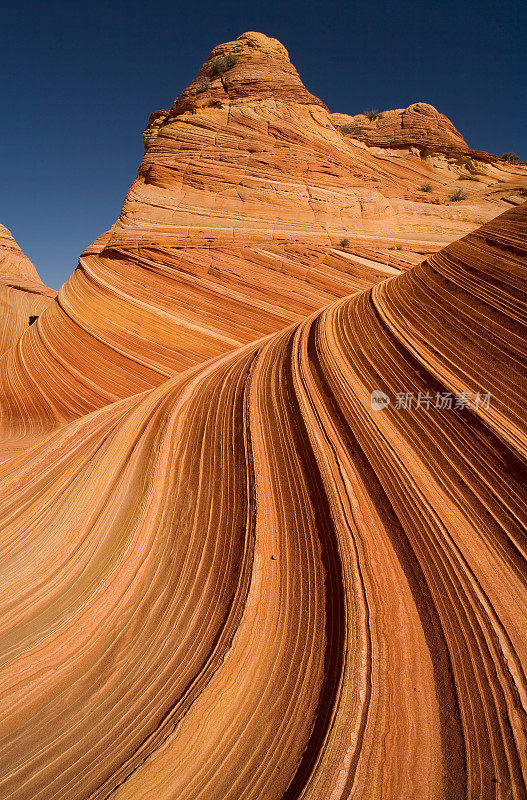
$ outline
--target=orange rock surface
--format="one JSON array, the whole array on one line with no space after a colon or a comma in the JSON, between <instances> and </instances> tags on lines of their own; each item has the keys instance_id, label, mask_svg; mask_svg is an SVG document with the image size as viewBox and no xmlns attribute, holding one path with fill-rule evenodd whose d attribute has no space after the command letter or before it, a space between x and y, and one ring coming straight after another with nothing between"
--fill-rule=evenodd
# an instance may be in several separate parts
<instances>
[{"instance_id":1,"label":"orange rock surface","mask_svg":"<svg viewBox=\"0 0 527 800\"><path fill-rule=\"evenodd\" d=\"M526 797L526 683L525 454L527 204L507 213L405 273L331 305L297 325L175 377L154 390L121 401L74 422L0 467L2 540L0 626L0 684L3 698L0 794L6 800L76 800L114 797L118 800L358 799ZM385 392L393 401L383 410L371 409L373 390Z\"/></svg>"},{"instance_id":2,"label":"orange rock surface","mask_svg":"<svg viewBox=\"0 0 527 800\"><path fill-rule=\"evenodd\" d=\"M467 153L470 148L449 119L428 103L415 103L405 109L388 110L381 113L373 111L351 116L339 114L333 116L342 124L349 124L357 137L369 144L387 148L407 148L411 146L428 151L450 153Z\"/></svg>"},{"instance_id":3,"label":"orange rock surface","mask_svg":"<svg viewBox=\"0 0 527 800\"><path fill-rule=\"evenodd\" d=\"M22 334L29 324L31 318L38 317L49 305L52 299L56 296L56 292L44 286L40 280L34 266L20 249L8 229L0 224L0 355L17 343Z\"/></svg>"},{"instance_id":4,"label":"orange rock surface","mask_svg":"<svg viewBox=\"0 0 527 800\"><path fill-rule=\"evenodd\" d=\"M526 557L527 203L521 203L526 168L461 150L421 154L413 144L366 145L341 127L346 123L305 90L281 43L251 32L215 49L195 80L168 111L153 114L145 134L145 156L117 223L87 248L55 300L3 228L0 289L36 295L47 307L0 358L0 798L4 800L495 800L527 800L527 580ZM469 197L457 203L447 197L460 186ZM9 308L26 308L9 294Z\"/></svg>"},{"instance_id":5,"label":"orange rock surface","mask_svg":"<svg viewBox=\"0 0 527 800\"><path fill-rule=\"evenodd\" d=\"M527 182L527 168L498 162L458 162L441 153L422 159L417 151L369 147L342 132L322 102L307 92L281 43L260 34L249 33L214 50L194 81L168 111L154 114L145 134L145 156L115 226L82 255L76 270L45 314L0 361L0 423L4 439L33 438L87 412L162 383L170 376L297 321L335 299L370 286L417 263L434 251L521 200L514 190ZM450 191L462 187L468 196L459 203L448 200ZM236 62L223 72L228 55ZM432 193L419 188L431 181Z\"/></svg>"}]
</instances>

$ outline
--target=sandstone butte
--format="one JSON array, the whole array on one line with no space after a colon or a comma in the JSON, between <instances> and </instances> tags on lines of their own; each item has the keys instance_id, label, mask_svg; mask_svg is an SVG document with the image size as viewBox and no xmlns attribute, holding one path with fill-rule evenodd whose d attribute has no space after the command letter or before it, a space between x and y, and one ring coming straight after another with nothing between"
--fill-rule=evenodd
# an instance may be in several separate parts
<instances>
[{"instance_id":1,"label":"sandstone butte","mask_svg":"<svg viewBox=\"0 0 527 800\"><path fill-rule=\"evenodd\" d=\"M218 48L171 110L155 117L147 129L145 158L116 225L84 253L73 276L2 360L1 408L8 457L0 465L0 733L0 797L4 800L468 800L527 800L527 662L526 477L527 203L520 203L526 168L470 155L481 174L468 202L446 203L446 190L464 183L447 152L427 156L358 142L332 124L333 117L301 84L281 44L252 32ZM433 203L422 201L411 187L427 177L438 187ZM234 51L239 61L217 79L214 59ZM382 411L370 407L374 389L392 398ZM379 189L367 188L366 175L378 176ZM338 247L345 232L351 245Z\"/></svg>"},{"instance_id":2,"label":"sandstone butte","mask_svg":"<svg viewBox=\"0 0 527 800\"><path fill-rule=\"evenodd\" d=\"M409 267L522 200L527 181L527 165L514 165L470 150L448 119L422 103L404 113L407 147L371 147L347 134L342 115L333 114L305 88L279 41L248 32L234 41L215 48L193 81L169 110L153 113L144 135L145 155L116 224L83 253L76 270L47 309L0 361L0 416L4 455L67 422L105 405L160 384L173 375L296 322L338 298L369 287ZM417 146L427 134L436 152L424 155ZM463 189L467 198L455 203L448 198L455 189ZM222 73L227 57L237 63ZM388 119L399 118L399 112L385 112ZM432 192L420 190L429 182Z\"/></svg>"}]
</instances>

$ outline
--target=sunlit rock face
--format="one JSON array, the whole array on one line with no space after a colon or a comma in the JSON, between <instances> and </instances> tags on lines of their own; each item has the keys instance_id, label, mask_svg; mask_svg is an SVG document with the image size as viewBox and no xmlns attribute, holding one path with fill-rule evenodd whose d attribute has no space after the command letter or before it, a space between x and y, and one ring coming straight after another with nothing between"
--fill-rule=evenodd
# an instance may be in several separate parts
<instances>
[{"instance_id":1,"label":"sunlit rock face","mask_svg":"<svg viewBox=\"0 0 527 800\"><path fill-rule=\"evenodd\" d=\"M471 151L451 123L424 103L408 109L408 136L362 141L346 115L333 114L306 90L280 42L249 32L216 48L171 110L154 113L145 132L145 156L116 223L85 250L74 273L54 299L6 230L0 227L0 301L4 304L0 370L0 799L5 800L480 800L527 800L527 602L525 468L527 229L526 168ZM423 148L419 115L429 118L429 149Z\"/></svg>"},{"instance_id":2,"label":"sunlit rock face","mask_svg":"<svg viewBox=\"0 0 527 800\"><path fill-rule=\"evenodd\" d=\"M77 268L48 309L0 362L0 423L5 441L27 442L104 405L160 385L169 377L296 322L338 298L369 287L416 264L435 251L522 200L516 192L527 179L526 167L468 158L463 141L444 116L440 125L462 144L463 154L452 156L440 151L425 156L415 148L414 124L404 148L370 147L343 130L338 115L330 114L323 103L305 89L282 44L259 33L247 33L232 42L217 47L170 111L155 112L145 133L146 153L117 223L82 254ZM414 116L430 119L426 104L417 104ZM448 197L459 188L465 198L455 202Z\"/></svg>"},{"instance_id":3,"label":"sunlit rock face","mask_svg":"<svg viewBox=\"0 0 527 800\"><path fill-rule=\"evenodd\" d=\"M8 229L0 224L0 355L15 345L27 327L35 322L38 317L50 304L52 299L56 296L56 292L44 286L31 262L19 247Z\"/></svg>"},{"instance_id":4,"label":"sunlit rock face","mask_svg":"<svg viewBox=\"0 0 527 800\"><path fill-rule=\"evenodd\" d=\"M355 135L369 144L387 148L406 148L410 146L429 151L449 153L469 153L469 147L463 137L448 118L436 110L432 105L425 103L415 103L405 109L398 109L381 112L372 111L352 116L334 115L340 119L356 127L354 131Z\"/></svg>"},{"instance_id":5,"label":"sunlit rock face","mask_svg":"<svg viewBox=\"0 0 527 800\"><path fill-rule=\"evenodd\" d=\"M223 800L448 799L525 799L527 631L525 465L527 207L524 203L407 271L334 303L276 334L197 366L140 395L124 399L73 422L1 466L0 677L3 698L0 797L11 800Z\"/></svg>"},{"instance_id":6,"label":"sunlit rock face","mask_svg":"<svg viewBox=\"0 0 527 800\"><path fill-rule=\"evenodd\" d=\"M278 100L296 104L317 105L327 110L323 102L307 91L289 57L288 51L279 41L256 32L246 32L234 41L219 45L213 49L209 57L194 80L175 102L172 111L176 115L186 111L227 104L239 101L256 101L265 99Z\"/></svg>"}]
</instances>

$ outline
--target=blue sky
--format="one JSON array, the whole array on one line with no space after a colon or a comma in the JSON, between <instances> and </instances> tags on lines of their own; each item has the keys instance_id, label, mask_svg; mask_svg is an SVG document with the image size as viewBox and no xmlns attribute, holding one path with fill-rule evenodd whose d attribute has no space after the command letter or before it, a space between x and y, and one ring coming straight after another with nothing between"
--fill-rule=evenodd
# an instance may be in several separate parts
<instances>
[{"instance_id":1,"label":"blue sky","mask_svg":"<svg viewBox=\"0 0 527 800\"><path fill-rule=\"evenodd\" d=\"M449 116L472 147L498 153L514 151L527 161L526 75L527 3L513 0L502 3L479 0L408 2L284 2L277 0L249 4L233 0L176 3L163 0L119 2L112 0L30 2L23 0L5 6L2 14L1 83L3 178L0 191L0 222L8 226L47 284L57 289L71 273L83 248L114 222L143 155L141 135L151 110L170 107L177 94L190 82L214 45L235 38L245 30L258 30L282 40L308 89L325 101L331 110L355 114L372 107L380 110L403 107L417 101L427 101Z\"/></svg>"}]
</instances>

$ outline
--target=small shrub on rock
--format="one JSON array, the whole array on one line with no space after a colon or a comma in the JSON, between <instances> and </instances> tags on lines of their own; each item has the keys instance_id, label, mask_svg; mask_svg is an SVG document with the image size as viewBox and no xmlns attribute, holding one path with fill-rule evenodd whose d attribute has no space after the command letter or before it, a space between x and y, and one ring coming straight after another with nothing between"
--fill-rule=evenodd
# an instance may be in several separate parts
<instances>
[{"instance_id":1,"label":"small shrub on rock","mask_svg":"<svg viewBox=\"0 0 527 800\"><path fill-rule=\"evenodd\" d=\"M450 201L455 202L463 200L467 198L467 194L461 189L457 189L452 192L449 196Z\"/></svg>"},{"instance_id":2,"label":"small shrub on rock","mask_svg":"<svg viewBox=\"0 0 527 800\"><path fill-rule=\"evenodd\" d=\"M432 183L428 182L420 186L420 191L428 193L432 192L433 190Z\"/></svg>"},{"instance_id":3,"label":"small shrub on rock","mask_svg":"<svg viewBox=\"0 0 527 800\"><path fill-rule=\"evenodd\" d=\"M510 163L518 163L519 161L519 157L516 153L512 152L507 152L502 154L502 159Z\"/></svg>"},{"instance_id":4,"label":"small shrub on rock","mask_svg":"<svg viewBox=\"0 0 527 800\"><path fill-rule=\"evenodd\" d=\"M230 53L224 56L219 56L213 59L212 64L212 75L220 75L224 73L233 67L237 62L238 58L234 54Z\"/></svg>"},{"instance_id":5,"label":"small shrub on rock","mask_svg":"<svg viewBox=\"0 0 527 800\"><path fill-rule=\"evenodd\" d=\"M354 136L360 136L365 133L364 129L358 126L355 126L351 124L345 124L336 126L341 130L342 133Z\"/></svg>"},{"instance_id":6,"label":"small shrub on rock","mask_svg":"<svg viewBox=\"0 0 527 800\"><path fill-rule=\"evenodd\" d=\"M340 246L344 248L348 248L350 244L350 243L349 239L345 238L340 241Z\"/></svg>"},{"instance_id":7,"label":"small shrub on rock","mask_svg":"<svg viewBox=\"0 0 527 800\"><path fill-rule=\"evenodd\" d=\"M204 78L198 83L197 88L197 92L200 93L205 91L209 89L211 85L211 82L209 78Z\"/></svg>"},{"instance_id":8,"label":"small shrub on rock","mask_svg":"<svg viewBox=\"0 0 527 800\"><path fill-rule=\"evenodd\" d=\"M371 109L373 110L365 111L363 112L365 117L367 117L369 121L373 121L379 117L379 111L375 109Z\"/></svg>"}]
</instances>

